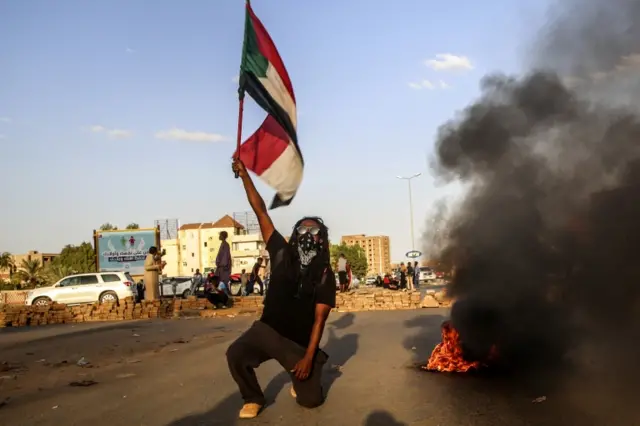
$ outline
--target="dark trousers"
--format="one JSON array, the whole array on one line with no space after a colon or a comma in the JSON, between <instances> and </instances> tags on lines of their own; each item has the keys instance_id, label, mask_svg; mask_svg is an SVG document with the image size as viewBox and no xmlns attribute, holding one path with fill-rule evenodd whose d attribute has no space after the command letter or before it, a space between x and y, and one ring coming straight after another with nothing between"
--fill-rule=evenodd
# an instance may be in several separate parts
<instances>
[{"instance_id":1,"label":"dark trousers","mask_svg":"<svg viewBox=\"0 0 640 426\"><path fill-rule=\"evenodd\" d=\"M212 292L208 292L206 293L206 297L210 303L216 306L220 304L224 305L226 306L229 300L229 297L224 293L219 293L214 291Z\"/></svg>"},{"instance_id":2,"label":"dark trousers","mask_svg":"<svg viewBox=\"0 0 640 426\"><path fill-rule=\"evenodd\" d=\"M144 298L144 286L140 284L137 284L136 287L136 301L137 303L141 303Z\"/></svg>"},{"instance_id":3,"label":"dark trousers","mask_svg":"<svg viewBox=\"0 0 640 426\"><path fill-rule=\"evenodd\" d=\"M256 282L257 282L260 288L260 295L264 295L264 285L262 281L256 281L248 280L250 281L246 284L245 289L246 295L253 295L254 293L254 286Z\"/></svg>"},{"instance_id":4,"label":"dark trousers","mask_svg":"<svg viewBox=\"0 0 640 426\"><path fill-rule=\"evenodd\" d=\"M291 373L296 363L304 357L307 349L282 336L269 326L261 321L257 321L228 348L226 355L231 374L238 386L245 403L256 403L264 406L266 401L254 371L258 367L264 362L273 359L279 362L291 377L293 386L297 396L297 404L309 408L314 408L321 405L324 401L321 379L322 370L328 359L327 354L320 350L316 356L311 376L306 380L300 381Z\"/></svg>"}]
</instances>

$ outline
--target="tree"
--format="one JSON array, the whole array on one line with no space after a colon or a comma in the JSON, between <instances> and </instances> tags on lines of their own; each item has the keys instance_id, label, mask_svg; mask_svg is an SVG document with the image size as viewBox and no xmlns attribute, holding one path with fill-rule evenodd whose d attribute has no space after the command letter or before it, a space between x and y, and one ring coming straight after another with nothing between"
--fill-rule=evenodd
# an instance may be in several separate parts
<instances>
[{"instance_id":1,"label":"tree","mask_svg":"<svg viewBox=\"0 0 640 426\"><path fill-rule=\"evenodd\" d=\"M5 252L1 254L0 255L0 270L9 270L9 276L11 277L13 274L15 268L15 264L12 256L10 252Z\"/></svg>"},{"instance_id":2,"label":"tree","mask_svg":"<svg viewBox=\"0 0 640 426\"><path fill-rule=\"evenodd\" d=\"M41 284L46 281L46 275L44 269L42 265L38 259L29 260L27 259L23 259L16 274L21 280L31 287L35 287Z\"/></svg>"},{"instance_id":3,"label":"tree","mask_svg":"<svg viewBox=\"0 0 640 426\"><path fill-rule=\"evenodd\" d=\"M80 246L68 245L64 247L59 256L54 259L51 265L51 268L59 268L55 271L69 273L67 274L80 273L95 272L96 264L95 252L91 243L83 242ZM68 268L64 270L60 268Z\"/></svg>"},{"instance_id":4,"label":"tree","mask_svg":"<svg viewBox=\"0 0 640 426\"><path fill-rule=\"evenodd\" d=\"M62 264L51 264L46 269L46 274L50 281L50 282L54 283L69 275L73 275L75 272L70 266Z\"/></svg>"},{"instance_id":5,"label":"tree","mask_svg":"<svg viewBox=\"0 0 640 426\"><path fill-rule=\"evenodd\" d=\"M111 224L111 223L108 222L101 225L99 229L102 231L111 231L118 230L117 226Z\"/></svg>"},{"instance_id":6,"label":"tree","mask_svg":"<svg viewBox=\"0 0 640 426\"><path fill-rule=\"evenodd\" d=\"M351 266L352 274L356 277L360 279L364 278L367 274L368 270L368 266L366 254L363 248L358 245L349 246L345 244L331 244L330 247L331 264L334 268L340 254L344 254L347 260Z\"/></svg>"},{"instance_id":7,"label":"tree","mask_svg":"<svg viewBox=\"0 0 640 426\"><path fill-rule=\"evenodd\" d=\"M135 230L140 229L140 228L139 224L135 223L131 223L125 228L128 230Z\"/></svg>"}]
</instances>

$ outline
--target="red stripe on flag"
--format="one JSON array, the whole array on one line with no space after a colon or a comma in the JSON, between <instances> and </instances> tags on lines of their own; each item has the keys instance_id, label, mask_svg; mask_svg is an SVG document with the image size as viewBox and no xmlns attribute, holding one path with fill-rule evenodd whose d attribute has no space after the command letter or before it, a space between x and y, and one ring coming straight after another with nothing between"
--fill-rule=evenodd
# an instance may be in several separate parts
<instances>
[{"instance_id":1,"label":"red stripe on flag","mask_svg":"<svg viewBox=\"0 0 640 426\"><path fill-rule=\"evenodd\" d=\"M279 74L293 101L296 102L292 84L287 71L276 47L268 32L253 11L249 3L247 3L246 7L253 24L253 26L256 36L259 50L267 59Z\"/></svg>"},{"instance_id":2,"label":"red stripe on flag","mask_svg":"<svg viewBox=\"0 0 640 426\"><path fill-rule=\"evenodd\" d=\"M252 171L258 175L262 175L280 156L289 147L289 138L287 133L280 125L273 116L268 115L260 127L241 145L239 157L244 164L246 168Z\"/></svg>"}]
</instances>

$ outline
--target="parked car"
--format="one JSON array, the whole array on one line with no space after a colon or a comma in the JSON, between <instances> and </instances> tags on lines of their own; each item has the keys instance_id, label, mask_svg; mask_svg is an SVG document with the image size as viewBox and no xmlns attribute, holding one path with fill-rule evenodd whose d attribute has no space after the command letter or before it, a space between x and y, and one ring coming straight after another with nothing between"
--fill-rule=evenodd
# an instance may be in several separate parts
<instances>
[{"instance_id":1,"label":"parked car","mask_svg":"<svg viewBox=\"0 0 640 426\"><path fill-rule=\"evenodd\" d=\"M359 288L360 282L360 281L357 277L353 276L351 278L350 288L352 289L356 289ZM336 285L336 289L340 289L339 280L339 276L336 272L335 275Z\"/></svg>"},{"instance_id":2,"label":"parked car","mask_svg":"<svg viewBox=\"0 0 640 426\"><path fill-rule=\"evenodd\" d=\"M26 305L45 306L53 302L68 304L116 302L121 299L135 296L134 280L128 272L103 272L101 273L94 273L78 274L65 277L49 287L38 288L28 292L25 302Z\"/></svg>"},{"instance_id":3,"label":"parked car","mask_svg":"<svg viewBox=\"0 0 640 426\"><path fill-rule=\"evenodd\" d=\"M365 284L368 285L375 285L377 277L375 276L370 276L365 279Z\"/></svg>"},{"instance_id":4,"label":"parked car","mask_svg":"<svg viewBox=\"0 0 640 426\"><path fill-rule=\"evenodd\" d=\"M430 282L436 280L436 275L432 269L428 267L420 267L420 271L419 280L421 283L424 282Z\"/></svg>"},{"instance_id":5,"label":"parked car","mask_svg":"<svg viewBox=\"0 0 640 426\"><path fill-rule=\"evenodd\" d=\"M232 295L237 296L243 295L242 294L241 274L236 273L230 275L230 291ZM258 283L254 283L253 290L253 294L260 294L260 286ZM267 279L263 279L263 284L266 288Z\"/></svg>"},{"instance_id":6,"label":"parked car","mask_svg":"<svg viewBox=\"0 0 640 426\"><path fill-rule=\"evenodd\" d=\"M172 297L176 296L179 297L186 298L191 295L191 287L193 282L193 278L188 276L179 276L177 277L170 277L162 279L160 283L160 295L163 297Z\"/></svg>"}]
</instances>

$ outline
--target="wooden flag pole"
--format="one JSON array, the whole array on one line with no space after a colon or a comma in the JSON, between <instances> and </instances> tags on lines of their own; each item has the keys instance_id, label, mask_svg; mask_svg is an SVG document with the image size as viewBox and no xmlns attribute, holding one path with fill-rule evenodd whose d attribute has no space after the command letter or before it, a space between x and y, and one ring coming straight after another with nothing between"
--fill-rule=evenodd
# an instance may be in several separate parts
<instances>
[{"instance_id":1,"label":"wooden flag pole","mask_svg":"<svg viewBox=\"0 0 640 426\"><path fill-rule=\"evenodd\" d=\"M237 140L237 147L235 157L236 160L239 159L240 151L242 140L242 132L243 118L244 96L244 92L240 92L239 105L238 117ZM239 176L238 172L235 172L235 178L237 179Z\"/></svg>"},{"instance_id":2,"label":"wooden flag pole","mask_svg":"<svg viewBox=\"0 0 640 426\"><path fill-rule=\"evenodd\" d=\"M244 88L241 87L239 94L239 106L238 117L237 140L237 145L235 159L239 159L240 155L240 151L242 140L242 127L243 121L244 99L245 95ZM250 0L246 0L246 5L250 7ZM239 176L238 172L235 172L235 178L237 179ZM245 32L246 34L246 27ZM239 78L242 79L242 77Z\"/></svg>"}]
</instances>

